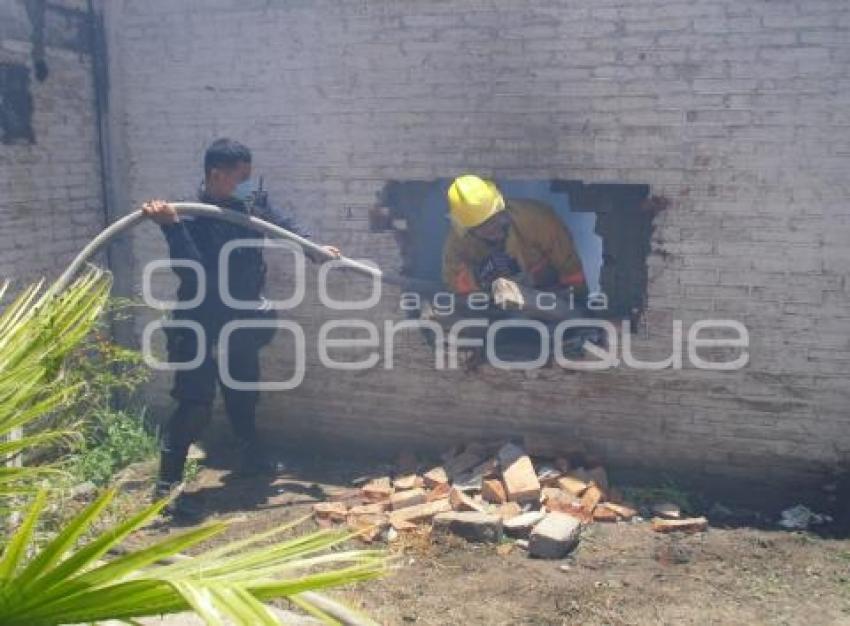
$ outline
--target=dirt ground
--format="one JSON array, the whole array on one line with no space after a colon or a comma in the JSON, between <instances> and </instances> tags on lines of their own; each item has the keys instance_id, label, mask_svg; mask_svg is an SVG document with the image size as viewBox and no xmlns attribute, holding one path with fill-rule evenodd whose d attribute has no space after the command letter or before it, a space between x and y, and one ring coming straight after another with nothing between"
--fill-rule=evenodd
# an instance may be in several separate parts
<instances>
[{"instance_id":1,"label":"dirt ground","mask_svg":"<svg viewBox=\"0 0 850 626\"><path fill-rule=\"evenodd\" d=\"M610 524L596 523L584 531L579 548L564 561L531 560L521 548L471 544L452 538L430 541L398 541L388 548L396 557L393 573L384 579L365 583L331 594L359 608L382 624L446 625L675 624L850 624L850 539L827 538L808 533L742 526L727 528L712 526L708 532L695 535L662 535L652 532L648 522ZM366 467L341 460L298 459L277 476L261 479L238 479L223 468L205 467L190 488L192 498L210 517L234 520L227 537L246 536L308 513L312 503L336 489L349 486L355 476L383 471L381 467Z\"/></svg>"}]
</instances>

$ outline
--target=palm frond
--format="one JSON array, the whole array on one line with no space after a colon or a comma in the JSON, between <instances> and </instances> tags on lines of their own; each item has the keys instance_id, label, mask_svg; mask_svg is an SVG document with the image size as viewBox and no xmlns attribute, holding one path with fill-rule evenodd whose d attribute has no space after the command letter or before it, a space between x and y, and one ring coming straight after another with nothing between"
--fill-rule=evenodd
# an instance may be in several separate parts
<instances>
[{"instance_id":1,"label":"palm frond","mask_svg":"<svg viewBox=\"0 0 850 626\"><path fill-rule=\"evenodd\" d=\"M109 275L92 268L61 295L39 283L23 290L0 314L0 470L0 510L19 496L36 493L28 511L7 541L0 557L0 624L7 626L48 626L116 619L131 623L134 618L193 610L209 624L265 625L278 623L263 602L285 596L309 612L335 624L327 609L311 593L316 590L384 575L387 565L385 553L372 550L331 550L352 537L344 532L321 531L282 541L282 534L293 529L294 523L186 558L166 566L156 565L223 532L228 525L219 521L180 533L107 561L105 555L159 514L168 501L157 502L85 541L95 522L114 499L116 491L108 490L64 525L59 533L38 545L36 530L47 502L47 491L36 486L58 471L50 465L11 467L8 461L76 435L69 427L55 427L43 417L72 400L80 388L63 379L63 365L67 356L90 332L106 304L111 281ZM8 289L8 281L0 286L0 299Z\"/></svg>"},{"instance_id":2,"label":"palm frond","mask_svg":"<svg viewBox=\"0 0 850 626\"><path fill-rule=\"evenodd\" d=\"M151 505L125 522L107 530L77 549L73 546L114 498L115 492L109 490L69 522L64 531L37 552L27 564L23 559L47 497L41 492L17 532L6 546L0 565L0 623L10 626L29 626L92 622L108 619L128 619L194 609L208 624L277 624L263 601L286 596L315 615L328 615L299 593L372 578L386 573L386 555L376 550L327 551L350 538L349 534L325 530L263 546L261 541L289 529L291 525L242 543L239 552L217 548L166 566L155 565L221 533L228 525L218 521L174 535L105 563L101 560L108 550L150 521L160 511L165 501Z\"/></svg>"},{"instance_id":3,"label":"palm frond","mask_svg":"<svg viewBox=\"0 0 850 626\"><path fill-rule=\"evenodd\" d=\"M89 332L106 305L111 282L110 274L92 268L71 285L65 293L56 295L43 290L43 281L24 289L0 314L0 404L0 464L6 466L25 453L62 440L71 441L80 435L70 429L46 426L39 423L50 412L68 402L78 392L78 386L63 385L61 368L63 360ZM0 475L0 497L34 490L32 486L50 470L42 466L32 467L18 464L14 467L4 467ZM8 289L8 280L0 288L0 298ZM33 427L37 432L26 432Z\"/></svg>"}]
</instances>

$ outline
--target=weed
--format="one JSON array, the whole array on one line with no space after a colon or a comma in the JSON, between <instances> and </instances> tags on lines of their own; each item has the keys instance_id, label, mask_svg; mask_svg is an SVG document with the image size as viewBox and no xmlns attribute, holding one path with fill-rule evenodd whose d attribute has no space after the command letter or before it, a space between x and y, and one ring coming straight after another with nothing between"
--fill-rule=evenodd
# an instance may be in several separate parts
<instances>
[{"instance_id":1,"label":"weed","mask_svg":"<svg viewBox=\"0 0 850 626\"><path fill-rule=\"evenodd\" d=\"M695 503L684 489L677 485L670 479L663 484L659 486L645 487L623 487L622 490L626 501L633 503L638 506L650 506L653 504L663 502L670 502L679 506L682 511L695 511Z\"/></svg>"},{"instance_id":2,"label":"weed","mask_svg":"<svg viewBox=\"0 0 850 626\"><path fill-rule=\"evenodd\" d=\"M145 428L144 412L134 414L118 410L114 410L97 416L96 424L86 436L84 443L70 458L70 472L78 482L90 481L98 485L107 484L116 472L132 463L149 459L157 453L157 445L155 437Z\"/></svg>"},{"instance_id":3,"label":"weed","mask_svg":"<svg viewBox=\"0 0 850 626\"><path fill-rule=\"evenodd\" d=\"M150 376L140 353L114 343L108 338L102 322L86 338L68 360L64 368L64 374L69 384L81 384L81 391L72 403L66 407L54 418L61 423L71 424L85 416L85 425L82 429L83 441L68 459L67 464L72 477L79 482L90 481L98 485L107 483L116 472L132 463L149 459L157 453L156 439L149 426L144 406L134 399L136 391ZM111 301L110 306L117 316L128 306L125 301Z\"/></svg>"},{"instance_id":4,"label":"weed","mask_svg":"<svg viewBox=\"0 0 850 626\"><path fill-rule=\"evenodd\" d=\"M200 463L198 459L192 458L188 458L185 465L184 470L183 478L184 482L189 483L196 479L200 471Z\"/></svg>"}]
</instances>

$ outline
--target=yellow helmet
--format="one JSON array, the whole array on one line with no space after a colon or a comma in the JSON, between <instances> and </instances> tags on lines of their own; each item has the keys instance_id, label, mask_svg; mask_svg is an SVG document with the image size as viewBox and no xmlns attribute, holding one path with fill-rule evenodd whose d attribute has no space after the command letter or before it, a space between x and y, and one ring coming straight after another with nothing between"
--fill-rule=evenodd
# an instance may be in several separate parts
<instances>
[{"instance_id":1,"label":"yellow helmet","mask_svg":"<svg viewBox=\"0 0 850 626\"><path fill-rule=\"evenodd\" d=\"M458 231L462 232L480 225L505 208L505 203L502 195L494 183L473 175L464 175L455 179L448 191L448 199L450 210L450 216L455 227Z\"/></svg>"}]
</instances>

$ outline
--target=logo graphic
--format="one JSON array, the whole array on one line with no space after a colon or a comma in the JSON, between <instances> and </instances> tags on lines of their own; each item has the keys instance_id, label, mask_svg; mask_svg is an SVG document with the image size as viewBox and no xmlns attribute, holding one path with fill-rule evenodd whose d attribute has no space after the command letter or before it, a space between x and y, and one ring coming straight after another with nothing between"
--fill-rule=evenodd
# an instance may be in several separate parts
<instances>
[{"instance_id":1,"label":"logo graphic","mask_svg":"<svg viewBox=\"0 0 850 626\"><path fill-rule=\"evenodd\" d=\"M382 299L382 283L373 277L367 296L356 300L333 298L328 288L330 274L346 267L342 261L327 261L317 271L317 295L322 306L336 315L319 326L314 354L323 367L341 371L358 371L376 368L394 369L396 337L400 331L419 330L433 339L434 369L460 369L460 350L479 350L485 363L502 370L535 370L554 362L558 367L580 371L600 371L618 367L640 370L683 369L685 360L694 368L712 371L735 371L748 365L749 331L740 321L722 319L697 320L685 331L681 319L673 322L669 357L656 361L644 361L634 355L629 321L623 321L619 331L612 321L595 317L562 320L556 324L516 316L493 321L484 314L492 305L488 294L480 293L465 297L461 312L454 292L437 292L428 301L434 316L429 319L398 319L376 322L365 318L364 312L377 308ZM222 385L244 391L277 391L294 389L303 383L307 373L308 343L304 330L296 321L258 316L258 312L286 312L303 303L306 293L306 258L302 249L291 242L245 239L228 242L221 250L215 280L220 300L216 306L227 308L229 320L210 338L202 314L192 320L192 312L200 311L210 295L208 270L196 261L173 259L151 261L144 267L142 291L145 303L158 311L181 311L180 317L151 320L142 331L142 349L145 362L154 369L165 371L187 371L201 366L209 356L215 360ZM268 247L290 251L294 258L293 294L282 300L239 300L231 294L230 257L242 248ZM286 381L240 381L238 372L229 371L227 353L232 343L240 340L237 331L280 331L291 336L292 356L286 359L292 363L293 375ZM162 361L154 356L153 337L157 330L181 329L193 333L198 352L188 361ZM166 268L192 271L198 289L191 299L170 301L153 296L153 275ZM535 350L529 358L506 359L498 354L500 336L516 332L532 337ZM424 298L417 292L402 292L398 302L402 313L420 312ZM535 302L539 310L555 310L562 295L540 291ZM587 300L586 311L595 312L607 310L606 294L592 294ZM595 340L579 340L579 355L565 348L577 331L590 331ZM733 356L727 360L708 360L699 355L702 349ZM339 313L352 312L358 316L339 319ZM567 295L571 308L576 307L572 291ZM359 261L374 266L370 261Z\"/></svg>"}]
</instances>

